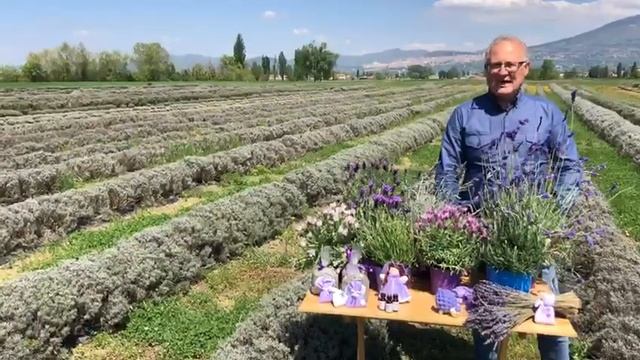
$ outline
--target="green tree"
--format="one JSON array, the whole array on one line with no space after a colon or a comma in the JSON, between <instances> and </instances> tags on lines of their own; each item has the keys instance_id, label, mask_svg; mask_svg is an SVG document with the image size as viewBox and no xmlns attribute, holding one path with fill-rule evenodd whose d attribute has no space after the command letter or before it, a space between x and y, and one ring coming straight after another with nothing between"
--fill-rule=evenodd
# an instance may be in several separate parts
<instances>
[{"instance_id":1,"label":"green tree","mask_svg":"<svg viewBox=\"0 0 640 360\"><path fill-rule=\"evenodd\" d=\"M155 42L156 43L135 43L133 50L133 56L132 61L136 67L136 72L135 76L137 80L144 81L156 81L168 79L170 70L170 57L168 52L159 43Z\"/></svg>"},{"instance_id":2,"label":"green tree","mask_svg":"<svg viewBox=\"0 0 640 360\"><path fill-rule=\"evenodd\" d=\"M268 79L271 69L270 62L271 62L270 58L266 56L262 56L261 61L262 74L266 75L267 79Z\"/></svg>"},{"instance_id":3,"label":"green tree","mask_svg":"<svg viewBox=\"0 0 640 360\"><path fill-rule=\"evenodd\" d=\"M634 62L630 70L630 77L633 78L639 78L640 76L638 69L637 62Z\"/></svg>"},{"instance_id":4,"label":"green tree","mask_svg":"<svg viewBox=\"0 0 640 360\"><path fill-rule=\"evenodd\" d=\"M453 66L448 70L446 75L447 79L453 79L460 78L461 75L459 70L457 67Z\"/></svg>"},{"instance_id":5,"label":"green tree","mask_svg":"<svg viewBox=\"0 0 640 360\"><path fill-rule=\"evenodd\" d=\"M203 64L201 64L197 63L192 66L190 76L192 80L201 81L210 80L209 73L208 71Z\"/></svg>"},{"instance_id":6,"label":"green tree","mask_svg":"<svg viewBox=\"0 0 640 360\"><path fill-rule=\"evenodd\" d=\"M286 74L287 60L282 50L278 56L278 65L279 73L281 80L284 80Z\"/></svg>"},{"instance_id":7,"label":"green tree","mask_svg":"<svg viewBox=\"0 0 640 360\"><path fill-rule=\"evenodd\" d=\"M32 82L46 81L47 77L46 70L45 72L40 55L34 53L30 53L27 57L26 61L21 70L24 78Z\"/></svg>"},{"instance_id":8,"label":"green tree","mask_svg":"<svg viewBox=\"0 0 640 360\"><path fill-rule=\"evenodd\" d=\"M544 59L540 70L539 79L542 80L551 80L556 79L558 78L558 74L555 68L555 64L553 60L549 59Z\"/></svg>"},{"instance_id":9,"label":"green tree","mask_svg":"<svg viewBox=\"0 0 640 360\"><path fill-rule=\"evenodd\" d=\"M237 64L235 59L233 56L223 55L220 60L220 65L219 70L216 75L216 78L220 80L245 81L255 81L255 78L253 74L250 69L242 68Z\"/></svg>"},{"instance_id":10,"label":"green tree","mask_svg":"<svg viewBox=\"0 0 640 360\"><path fill-rule=\"evenodd\" d=\"M382 72L375 72L374 77L375 80L382 80L386 79L386 74Z\"/></svg>"},{"instance_id":11,"label":"green tree","mask_svg":"<svg viewBox=\"0 0 640 360\"><path fill-rule=\"evenodd\" d=\"M564 73L564 78L567 79L572 79L577 78L578 74L578 71L576 67L573 67L572 69Z\"/></svg>"},{"instance_id":12,"label":"green tree","mask_svg":"<svg viewBox=\"0 0 640 360\"><path fill-rule=\"evenodd\" d=\"M407 67L407 76L412 79L426 79L433 75L433 70L432 68L428 66L418 65L411 65Z\"/></svg>"},{"instance_id":13,"label":"green tree","mask_svg":"<svg viewBox=\"0 0 640 360\"><path fill-rule=\"evenodd\" d=\"M333 70L337 61L338 55L328 50L327 49L327 44L323 42L317 47L314 41L312 43L305 45L301 48L295 50L294 61L294 75L297 80L307 79L311 78L315 81L327 80L331 78L333 74Z\"/></svg>"},{"instance_id":14,"label":"green tree","mask_svg":"<svg viewBox=\"0 0 640 360\"><path fill-rule=\"evenodd\" d=\"M620 61L617 65L616 70L616 74L617 78L622 78L623 76L623 67L621 62Z\"/></svg>"},{"instance_id":15,"label":"green tree","mask_svg":"<svg viewBox=\"0 0 640 360\"><path fill-rule=\"evenodd\" d=\"M273 74L274 78L274 80L276 80L277 74L277 59L274 55L274 58L272 64L271 74Z\"/></svg>"},{"instance_id":16,"label":"green tree","mask_svg":"<svg viewBox=\"0 0 640 360\"><path fill-rule=\"evenodd\" d=\"M74 80L78 81L82 81L95 80L95 62L91 58L90 54L82 43L80 43L77 48L75 52L74 63Z\"/></svg>"},{"instance_id":17,"label":"green tree","mask_svg":"<svg viewBox=\"0 0 640 360\"><path fill-rule=\"evenodd\" d=\"M264 68L258 65L257 62L253 61L251 67L251 72L253 75L256 81L260 80L263 74ZM263 59L264 61L264 56Z\"/></svg>"},{"instance_id":18,"label":"green tree","mask_svg":"<svg viewBox=\"0 0 640 360\"><path fill-rule=\"evenodd\" d=\"M19 68L14 66L0 66L0 82L16 82L20 81L21 76L21 72Z\"/></svg>"},{"instance_id":19,"label":"green tree","mask_svg":"<svg viewBox=\"0 0 640 360\"><path fill-rule=\"evenodd\" d=\"M526 77L527 80L538 80L540 79L540 75L541 69L539 68L531 67Z\"/></svg>"},{"instance_id":20,"label":"green tree","mask_svg":"<svg viewBox=\"0 0 640 360\"><path fill-rule=\"evenodd\" d=\"M245 69L246 51L244 41L241 34L239 33L238 32L236 39L233 49L233 57L236 63L241 69Z\"/></svg>"},{"instance_id":21,"label":"green tree","mask_svg":"<svg viewBox=\"0 0 640 360\"><path fill-rule=\"evenodd\" d=\"M122 81L130 79L131 75L128 69L128 56L117 51L110 52L106 51L98 53L97 60L97 81Z\"/></svg>"}]
</instances>

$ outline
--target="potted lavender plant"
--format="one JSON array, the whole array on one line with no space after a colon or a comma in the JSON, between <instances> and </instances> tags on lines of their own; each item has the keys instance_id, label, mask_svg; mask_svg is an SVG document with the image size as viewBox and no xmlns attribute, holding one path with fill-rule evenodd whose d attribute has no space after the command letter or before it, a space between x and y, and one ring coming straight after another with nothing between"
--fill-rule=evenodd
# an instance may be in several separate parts
<instances>
[{"instance_id":1,"label":"potted lavender plant","mask_svg":"<svg viewBox=\"0 0 640 360\"><path fill-rule=\"evenodd\" d=\"M416 236L418 249L417 260L418 264L429 266L431 291L434 295L439 288L452 289L460 284L461 275L477 265L482 240L487 238L487 229L483 222L466 208L452 205L445 205L429 209L420 216L416 223Z\"/></svg>"},{"instance_id":2,"label":"potted lavender plant","mask_svg":"<svg viewBox=\"0 0 640 360\"><path fill-rule=\"evenodd\" d=\"M404 195L407 190L409 181L406 175L393 167L385 160L367 163L351 164L348 168L348 178L351 185L347 191L346 196L355 207L358 226L355 232L355 241L362 246L364 257L361 264L367 269L372 289L378 290L381 284L380 275L384 265L391 261L401 266L408 276L415 259L415 243L412 236L412 227L405 206L405 200Z\"/></svg>"},{"instance_id":3,"label":"potted lavender plant","mask_svg":"<svg viewBox=\"0 0 640 360\"><path fill-rule=\"evenodd\" d=\"M562 246L568 244L561 241L552 241L550 234L560 231L564 224L564 216L553 198L530 191L523 191L522 188L506 187L499 192L494 200L486 202L483 207L483 213L492 235L492 240L484 244L482 251L482 258L487 266L487 277L490 281L522 291L528 292L535 276L542 267L553 263L558 256L562 256L567 251Z\"/></svg>"},{"instance_id":4,"label":"potted lavender plant","mask_svg":"<svg viewBox=\"0 0 640 360\"><path fill-rule=\"evenodd\" d=\"M347 261L346 256L346 251L353 243L358 223L355 216L357 210L347 208L346 204L336 203L332 203L322 209L320 213L316 216L308 216L304 224L300 225L298 229L302 234L301 246L304 251L302 266L305 267L314 265L319 263L322 248L329 248L332 254L340 254L333 256L331 265L337 268L342 266Z\"/></svg>"}]
</instances>

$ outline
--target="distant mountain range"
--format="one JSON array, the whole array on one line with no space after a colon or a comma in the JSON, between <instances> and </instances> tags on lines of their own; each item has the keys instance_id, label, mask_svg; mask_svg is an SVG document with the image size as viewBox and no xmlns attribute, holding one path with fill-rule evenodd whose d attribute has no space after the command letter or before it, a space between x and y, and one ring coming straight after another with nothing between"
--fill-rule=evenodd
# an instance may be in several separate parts
<instances>
[{"instance_id":1,"label":"distant mountain range","mask_svg":"<svg viewBox=\"0 0 640 360\"><path fill-rule=\"evenodd\" d=\"M570 68L574 66L584 69L594 65L606 64L614 67L619 61L626 65L636 61L640 62L640 14L612 22L596 29L572 37L530 47L530 57L536 66L542 63L542 59L553 59L560 68ZM378 52L359 55L340 55L337 65L337 70L344 71L354 71L358 69L376 70L389 69L401 69L413 64L428 64L437 69L446 68L455 65L468 70L481 70L483 62L483 51L468 52L462 51L445 51L405 50L396 48ZM171 58L177 69L189 68L197 63L207 64L210 60L214 65L218 63L219 58L193 54L185 55L172 55ZM248 62L259 61L259 58L248 59Z\"/></svg>"}]
</instances>

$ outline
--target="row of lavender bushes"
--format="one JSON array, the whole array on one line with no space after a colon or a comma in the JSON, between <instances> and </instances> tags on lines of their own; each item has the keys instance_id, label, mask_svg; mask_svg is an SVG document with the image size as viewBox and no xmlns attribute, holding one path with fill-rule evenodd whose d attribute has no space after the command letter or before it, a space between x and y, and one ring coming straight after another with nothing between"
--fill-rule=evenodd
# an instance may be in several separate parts
<instances>
[{"instance_id":1,"label":"row of lavender bushes","mask_svg":"<svg viewBox=\"0 0 640 360\"><path fill-rule=\"evenodd\" d=\"M625 119L615 112L595 104L587 100L580 98L579 93L574 105L575 111L581 115L585 123L595 132L617 148L624 155L630 156L636 164L640 165L640 126L635 125ZM563 99L567 104L571 104L571 92L555 84L551 84L551 89Z\"/></svg>"},{"instance_id":2,"label":"row of lavender bushes","mask_svg":"<svg viewBox=\"0 0 640 360\"><path fill-rule=\"evenodd\" d=\"M202 157L189 157L180 161L123 175L98 184L51 195L42 196L0 208L0 221L3 225L0 235L0 256L34 249L48 242L55 240L89 222L108 219L115 213L129 212L140 206L154 204L162 200L179 194L195 185L219 180L222 175L231 172L242 173L259 166L274 166L293 159L313 150L357 137L376 133L398 124L414 114L432 109L452 99L446 98L375 116L350 121L346 123L295 135L288 135L276 140L256 143Z\"/></svg>"},{"instance_id":3,"label":"row of lavender bushes","mask_svg":"<svg viewBox=\"0 0 640 360\"><path fill-rule=\"evenodd\" d=\"M604 107L614 111L623 117L631 122L636 125L640 125L640 108L626 103L620 100L616 100L587 90L582 87L580 90L581 95L590 101L596 104Z\"/></svg>"},{"instance_id":4,"label":"row of lavender bushes","mask_svg":"<svg viewBox=\"0 0 640 360\"><path fill-rule=\"evenodd\" d=\"M4 150L23 143L37 143L44 140L72 137L73 142L64 143L65 147L86 145L88 143L114 141L125 139L133 139L154 134L161 131L181 131L215 128L231 122L246 121L255 118L267 118L277 116L284 116L291 112L315 105L338 103L346 104L383 97L399 97L403 95L385 91L367 92L360 91L341 94L327 92L319 94L309 94L310 98L296 94L289 96L279 96L273 95L258 99L250 99L242 101L220 101L212 103L200 103L186 109L173 109L176 104L155 108L148 107L131 109L127 111L85 111L73 113L40 115L37 122L32 122L37 118L26 116L12 119L25 121L11 125L3 125L0 145ZM429 90L415 90L416 96L423 95ZM144 128L154 127L154 133L144 133ZM41 149L56 149L53 145ZM20 154L16 150L13 154Z\"/></svg>"},{"instance_id":5,"label":"row of lavender bushes","mask_svg":"<svg viewBox=\"0 0 640 360\"><path fill-rule=\"evenodd\" d=\"M273 93L286 93L300 91L305 91L304 87L295 85L275 86L229 86L203 85L190 85L192 86L178 85L131 86L118 88L108 87L58 90L54 89L40 89L25 91L19 89L3 91L0 97L0 110L12 110L17 113L26 114L44 111L92 108L108 108L138 106L168 102L201 100L217 98L234 97L242 97Z\"/></svg>"},{"instance_id":6,"label":"row of lavender bushes","mask_svg":"<svg viewBox=\"0 0 640 360\"><path fill-rule=\"evenodd\" d=\"M157 163L172 149L178 146L187 146L193 148L215 148L219 151L263 141L271 141L287 135L292 135L339 124L351 119L384 113L408 106L408 102L404 101L399 104L371 105L364 108L357 106L346 109L342 107L333 108L341 111L316 118L303 117L273 126L263 126L227 132L217 132L194 141L184 140L176 142L157 143L125 150L109 154L97 154L67 160L59 164L9 171L0 176L0 203L9 204L21 201L35 196L59 192L62 188L64 179L71 178L75 181L85 181L95 179L112 177L129 172L140 170Z\"/></svg>"},{"instance_id":7,"label":"row of lavender bushes","mask_svg":"<svg viewBox=\"0 0 640 360\"><path fill-rule=\"evenodd\" d=\"M168 132L223 129L230 123L243 123L260 117L267 118L286 116L290 112L298 108L303 104L312 105L307 103L302 99L293 100L287 99L272 99L272 105L260 106L261 102L255 102L243 107L233 106L226 107L221 106L214 110L208 109L194 110L187 113L181 111L177 112L148 112L144 113L136 112L136 119L141 118L146 120L139 122L128 122L105 127L96 127L88 129L38 130L31 130L31 126L20 126L13 130L14 134L9 131L4 132L0 139L0 145L5 151L3 155L21 155L36 151L54 152L99 143L108 143L118 141L132 141L162 134ZM51 115L51 123L63 124L71 120L62 120L60 114ZM109 120L112 116L96 115L92 119L99 123L103 118ZM329 104L334 100L330 98L320 104ZM282 108L277 107L282 104Z\"/></svg>"},{"instance_id":8,"label":"row of lavender bushes","mask_svg":"<svg viewBox=\"0 0 640 360\"><path fill-rule=\"evenodd\" d=\"M289 173L283 181L256 187L213 203L197 207L184 216L177 218L162 226L146 230L106 251L67 262L55 268L34 272L0 286L0 355L2 359L39 359L62 358L68 355L67 346L72 345L77 338L97 329L111 329L124 321L132 306L145 299L164 296L175 293L200 276L203 268L214 263L223 262L242 253L246 247L259 245L281 231L307 206L313 205L315 201L341 192L346 181L345 165L353 162L394 158L433 140L443 130L445 115L435 119L427 117L418 119L408 125L388 131L375 137L368 143L341 152L326 160Z\"/></svg>"}]
</instances>

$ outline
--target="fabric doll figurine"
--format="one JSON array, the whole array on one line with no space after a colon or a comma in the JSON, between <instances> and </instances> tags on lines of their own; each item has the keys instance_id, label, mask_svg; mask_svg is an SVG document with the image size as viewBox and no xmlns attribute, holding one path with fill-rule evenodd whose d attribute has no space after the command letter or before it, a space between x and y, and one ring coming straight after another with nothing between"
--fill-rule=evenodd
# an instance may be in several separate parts
<instances>
[{"instance_id":1,"label":"fabric doll figurine","mask_svg":"<svg viewBox=\"0 0 640 360\"><path fill-rule=\"evenodd\" d=\"M331 258L331 251L329 247L323 247L321 251L319 268L313 272L312 279L312 284L310 292L315 295L319 295L319 302L323 303L332 302L332 293L338 290L338 274L333 267L329 266Z\"/></svg>"},{"instance_id":2,"label":"fabric doll figurine","mask_svg":"<svg viewBox=\"0 0 640 360\"><path fill-rule=\"evenodd\" d=\"M533 306L536 308L534 318L534 322L540 324L544 324L551 325L555 324L555 312L554 308L555 300L555 295L552 293L544 293L541 298L538 298Z\"/></svg>"},{"instance_id":3,"label":"fabric doll figurine","mask_svg":"<svg viewBox=\"0 0 640 360\"><path fill-rule=\"evenodd\" d=\"M348 255L348 261L342 272L342 279L341 288L347 297L346 307L362 307L366 306L369 286L369 279L365 272L358 263L359 263L361 256L361 252L359 248L353 248Z\"/></svg>"},{"instance_id":4,"label":"fabric doll figurine","mask_svg":"<svg viewBox=\"0 0 640 360\"><path fill-rule=\"evenodd\" d=\"M388 296L398 295L398 299L400 303L410 302L411 298L406 283L408 282L408 278L402 265L391 262L387 262L384 266L380 274L380 278L382 281L382 288L380 292Z\"/></svg>"},{"instance_id":5,"label":"fabric doll figurine","mask_svg":"<svg viewBox=\"0 0 640 360\"><path fill-rule=\"evenodd\" d=\"M442 288L438 288L435 299L436 305L436 310L441 314L449 314L454 317L456 317L460 314L461 310L460 302L454 291Z\"/></svg>"}]
</instances>

